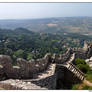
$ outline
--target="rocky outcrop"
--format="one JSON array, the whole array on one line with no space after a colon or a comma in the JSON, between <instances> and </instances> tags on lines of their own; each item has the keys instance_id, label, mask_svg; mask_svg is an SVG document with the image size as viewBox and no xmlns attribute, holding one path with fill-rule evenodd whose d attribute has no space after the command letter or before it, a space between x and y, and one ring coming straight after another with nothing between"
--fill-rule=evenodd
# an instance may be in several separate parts
<instances>
[{"instance_id":1,"label":"rocky outcrop","mask_svg":"<svg viewBox=\"0 0 92 92\"><path fill-rule=\"evenodd\" d=\"M12 61L10 57L6 55L0 55L0 66L2 66L2 68L0 70L1 71L3 72L0 72L1 75L2 73L2 77L5 76L5 77L9 77L9 76L11 73L13 68L12 63Z\"/></svg>"}]
</instances>

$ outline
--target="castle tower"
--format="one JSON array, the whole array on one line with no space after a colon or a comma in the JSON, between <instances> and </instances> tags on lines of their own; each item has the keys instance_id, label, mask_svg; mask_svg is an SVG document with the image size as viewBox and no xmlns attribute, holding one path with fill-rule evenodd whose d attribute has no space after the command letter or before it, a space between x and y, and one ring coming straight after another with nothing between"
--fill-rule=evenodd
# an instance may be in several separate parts
<instances>
[{"instance_id":1,"label":"castle tower","mask_svg":"<svg viewBox=\"0 0 92 92\"><path fill-rule=\"evenodd\" d=\"M90 58L92 55L92 43L88 42L85 41L84 44L83 50L84 50L87 57L88 58Z\"/></svg>"},{"instance_id":2,"label":"castle tower","mask_svg":"<svg viewBox=\"0 0 92 92\"><path fill-rule=\"evenodd\" d=\"M84 41L84 45L83 50L86 51L87 51L88 47L88 45L86 41Z\"/></svg>"}]
</instances>

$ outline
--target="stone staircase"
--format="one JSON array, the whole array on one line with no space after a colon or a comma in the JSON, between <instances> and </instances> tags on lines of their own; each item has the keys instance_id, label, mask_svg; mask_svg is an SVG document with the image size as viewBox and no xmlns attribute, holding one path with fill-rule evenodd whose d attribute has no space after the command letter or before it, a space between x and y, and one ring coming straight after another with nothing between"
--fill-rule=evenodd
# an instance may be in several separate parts
<instances>
[{"instance_id":1,"label":"stone staircase","mask_svg":"<svg viewBox=\"0 0 92 92\"><path fill-rule=\"evenodd\" d=\"M70 63L65 63L67 64L56 64L58 65L62 67L62 66L65 67L74 74L77 78L81 80L81 81L84 80L84 76L85 77L83 72L80 71L74 64Z\"/></svg>"},{"instance_id":2,"label":"stone staircase","mask_svg":"<svg viewBox=\"0 0 92 92\"><path fill-rule=\"evenodd\" d=\"M83 72L80 71L72 62L74 61L75 57L75 53L71 54L71 56L68 61L62 64L56 64L58 65L66 67L69 71L71 71L77 78L78 76L78 79L82 80L80 81L84 80L84 76L85 77Z\"/></svg>"},{"instance_id":3,"label":"stone staircase","mask_svg":"<svg viewBox=\"0 0 92 92\"><path fill-rule=\"evenodd\" d=\"M67 68L69 70L76 76L81 80L84 80L84 73L79 70L74 64L71 63L67 63L69 64L65 65Z\"/></svg>"},{"instance_id":4,"label":"stone staircase","mask_svg":"<svg viewBox=\"0 0 92 92\"><path fill-rule=\"evenodd\" d=\"M70 58L68 62L67 60L67 64L66 62L65 67L69 70L77 77L81 80L85 79L84 78L84 73L82 72L72 63L75 58L75 53L73 53Z\"/></svg>"}]
</instances>

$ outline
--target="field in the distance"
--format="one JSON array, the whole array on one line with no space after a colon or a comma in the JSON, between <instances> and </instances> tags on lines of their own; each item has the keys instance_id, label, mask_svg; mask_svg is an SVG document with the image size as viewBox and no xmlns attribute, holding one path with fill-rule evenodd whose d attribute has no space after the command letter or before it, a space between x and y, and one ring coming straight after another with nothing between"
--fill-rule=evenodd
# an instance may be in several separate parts
<instances>
[{"instance_id":1,"label":"field in the distance","mask_svg":"<svg viewBox=\"0 0 92 92\"><path fill-rule=\"evenodd\" d=\"M39 32L43 32L48 33L46 32L52 33L59 32L57 31L62 32L75 33L79 33L85 35L92 35L92 17L62 17L58 18L52 18L36 19L25 19L21 20L23 19L9 20L10 19L6 20L0 20L0 28L4 28L7 29L5 28L12 29L18 28L20 27L29 29L30 31Z\"/></svg>"}]
</instances>

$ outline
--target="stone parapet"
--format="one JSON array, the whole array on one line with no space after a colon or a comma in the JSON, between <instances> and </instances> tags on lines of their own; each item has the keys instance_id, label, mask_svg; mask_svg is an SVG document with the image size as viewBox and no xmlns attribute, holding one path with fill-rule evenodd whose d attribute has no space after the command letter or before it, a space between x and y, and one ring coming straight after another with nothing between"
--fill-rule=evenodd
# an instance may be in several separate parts
<instances>
[{"instance_id":1,"label":"stone parapet","mask_svg":"<svg viewBox=\"0 0 92 92\"><path fill-rule=\"evenodd\" d=\"M4 76L1 77L6 76L8 78L32 78L34 74L36 74L45 70L48 66L51 61L50 60L51 57L50 54L46 54L43 58L35 60L32 59L32 60L27 61L21 58L18 58L17 61L17 65L15 66L12 65L12 61L13 62L9 56L5 55L0 55L0 74Z\"/></svg>"}]
</instances>

